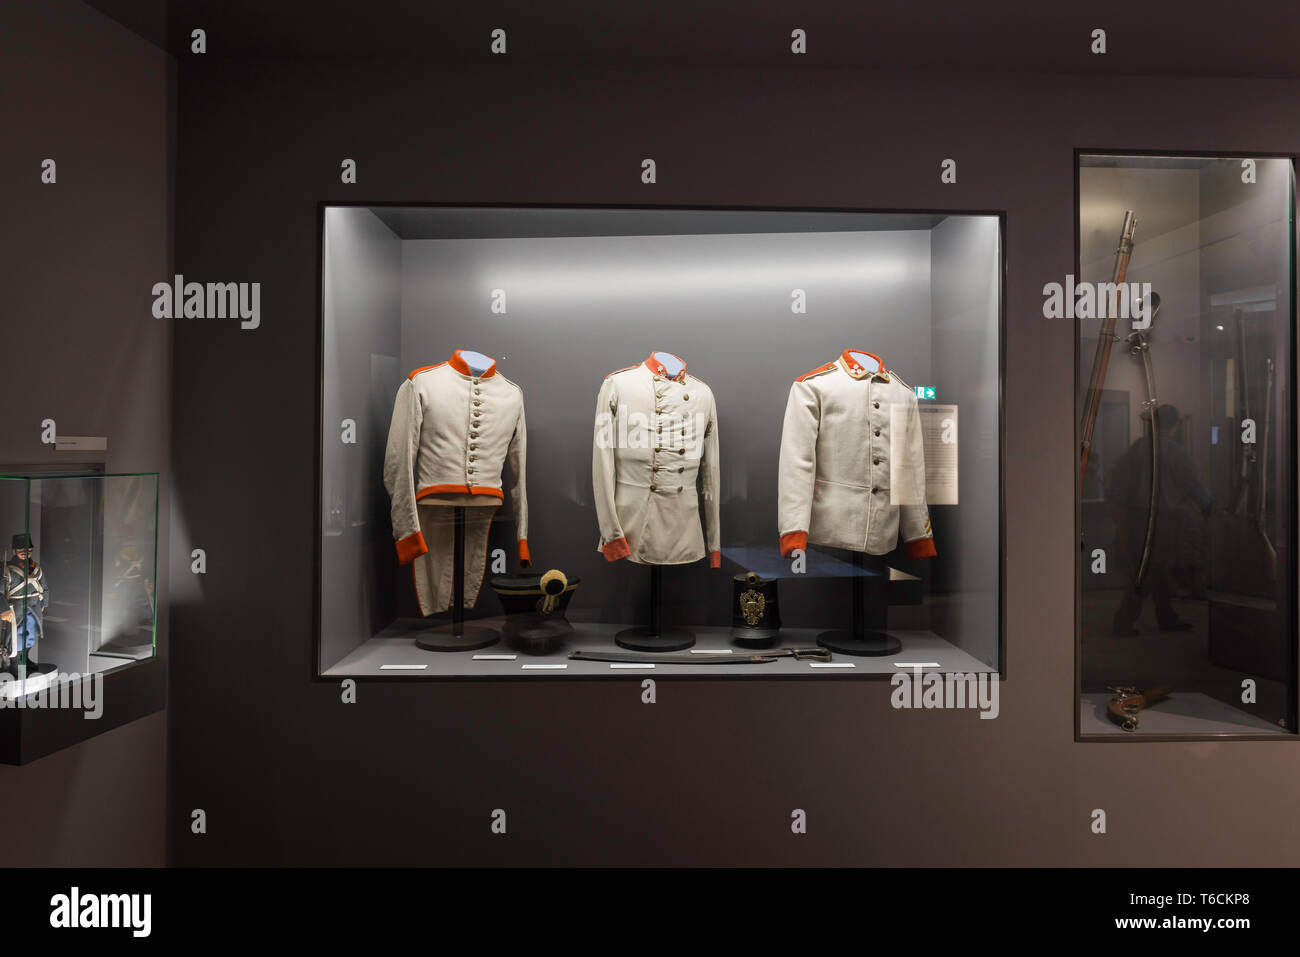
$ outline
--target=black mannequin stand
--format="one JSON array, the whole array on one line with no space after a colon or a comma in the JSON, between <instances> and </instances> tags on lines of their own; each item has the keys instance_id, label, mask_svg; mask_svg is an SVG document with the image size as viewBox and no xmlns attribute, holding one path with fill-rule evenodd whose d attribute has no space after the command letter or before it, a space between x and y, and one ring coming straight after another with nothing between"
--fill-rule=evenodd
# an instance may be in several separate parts
<instances>
[{"instance_id":1,"label":"black mannequin stand","mask_svg":"<svg viewBox=\"0 0 1300 957\"><path fill-rule=\"evenodd\" d=\"M651 565L651 606L649 627L626 628L615 635L615 641L621 647L631 650L653 652L667 652L687 649L695 644L695 637L692 632L682 629L662 628L661 608L662 598L661 567Z\"/></svg>"},{"instance_id":2,"label":"black mannequin stand","mask_svg":"<svg viewBox=\"0 0 1300 957\"><path fill-rule=\"evenodd\" d=\"M851 656L876 657L891 655L901 651L901 642L884 632L887 626L889 571L883 557L853 552L853 564L857 573L853 585L852 616L852 629L825 631L817 637L817 644L834 652Z\"/></svg>"},{"instance_id":3,"label":"black mannequin stand","mask_svg":"<svg viewBox=\"0 0 1300 957\"><path fill-rule=\"evenodd\" d=\"M421 632L416 636L416 645L424 650L444 652L475 650L493 645L499 640L500 633L493 629L476 625L466 625L464 618L464 590L465 570L464 555L465 533L465 507L454 506L453 574L453 595L451 609L452 621Z\"/></svg>"}]
</instances>

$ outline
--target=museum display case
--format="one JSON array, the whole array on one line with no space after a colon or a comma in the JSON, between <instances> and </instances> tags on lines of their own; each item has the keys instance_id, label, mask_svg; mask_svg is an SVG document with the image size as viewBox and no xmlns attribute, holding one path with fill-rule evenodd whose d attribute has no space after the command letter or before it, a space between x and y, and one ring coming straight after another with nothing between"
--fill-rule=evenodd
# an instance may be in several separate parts
<instances>
[{"instance_id":1,"label":"museum display case","mask_svg":"<svg viewBox=\"0 0 1300 957\"><path fill-rule=\"evenodd\" d=\"M1294 171L1290 158L1081 153L1078 158L1078 268L1065 299L1078 321L1079 506L1080 556L1077 642L1078 734L1081 738L1133 739L1192 736L1276 736L1296 734L1294 333Z\"/></svg>"},{"instance_id":2,"label":"museum display case","mask_svg":"<svg viewBox=\"0 0 1300 957\"><path fill-rule=\"evenodd\" d=\"M0 474L0 516L4 531L4 602L0 607L1 639L0 695L13 698L34 692L66 678L113 670L155 656L158 478L157 474Z\"/></svg>"},{"instance_id":3,"label":"museum display case","mask_svg":"<svg viewBox=\"0 0 1300 957\"><path fill-rule=\"evenodd\" d=\"M23 764L162 709L166 695L166 670L158 655L158 473L117 474L0 467L0 520L3 524L3 599L0 603L0 763Z\"/></svg>"},{"instance_id":4,"label":"museum display case","mask_svg":"<svg viewBox=\"0 0 1300 957\"><path fill-rule=\"evenodd\" d=\"M985 674L1001 670L1001 356L1002 220L998 214L532 207L322 206L318 669L320 676L518 676L536 672L592 676L645 667L669 674L792 675L820 670L880 675L906 666Z\"/></svg>"}]
</instances>

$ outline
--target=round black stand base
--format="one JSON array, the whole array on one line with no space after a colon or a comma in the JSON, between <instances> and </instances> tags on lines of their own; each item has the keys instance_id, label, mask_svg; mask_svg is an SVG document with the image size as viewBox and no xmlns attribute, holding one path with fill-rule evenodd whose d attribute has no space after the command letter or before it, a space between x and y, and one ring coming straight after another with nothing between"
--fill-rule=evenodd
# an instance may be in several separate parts
<instances>
[{"instance_id":1,"label":"round black stand base","mask_svg":"<svg viewBox=\"0 0 1300 957\"><path fill-rule=\"evenodd\" d=\"M419 633L415 640L417 646L425 650L443 652L469 651L491 646L499 641L500 633L492 628L465 624L460 628L461 634L454 633L454 626L449 623Z\"/></svg>"},{"instance_id":2,"label":"round black stand base","mask_svg":"<svg viewBox=\"0 0 1300 957\"><path fill-rule=\"evenodd\" d=\"M901 650L901 642L883 632L867 630L859 638L850 630L833 630L821 633L817 639L817 644L833 652L850 656L877 657L895 654Z\"/></svg>"},{"instance_id":3,"label":"round black stand base","mask_svg":"<svg viewBox=\"0 0 1300 957\"><path fill-rule=\"evenodd\" d=\"M749 649L768 649L777 645L779 640L780 635L765 636L767 637L735 636L733 632L733 640L735 644L741 647Z\"/></svg>"},{"instance_id":4,"label":"round black stand base","mask_svg":"<svg viewBox=\"0 0 1300 957\"><path fill-rule=\"evenodd\" d=\"M621 647L631 650L653 652L669 652L687 649L695 644L695 637L692 632L682 629L666 628L655 634L649 628L639 627L622 630L615 635L615 642Z\"/></svg>"}]
</instances>

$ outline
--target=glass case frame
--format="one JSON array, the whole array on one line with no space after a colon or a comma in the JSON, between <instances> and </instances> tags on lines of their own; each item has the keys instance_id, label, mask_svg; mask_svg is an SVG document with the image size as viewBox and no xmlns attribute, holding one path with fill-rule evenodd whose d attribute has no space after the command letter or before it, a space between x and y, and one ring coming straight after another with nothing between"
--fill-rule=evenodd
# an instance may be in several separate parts
<instances>
[{"instance_id":1,"label":"glass case frame","mask_svg":"<svg viewBox=\"0 0 1300 957\"><path fill-rule=\"evenodd\" d=\"M996 264L996 434L995 439L997 548L989 550L989 558L996 557L996 588L994 597L996 620L996 665L988 672L1004 679L1007 671L1005 544L1005 431L1004 386L1006 345L1005 339L1006 253L1006 212L1001 210L938 210L824 207L644 206L580 204L535 204L320 201L317 210L317 358L318 392L317 398L316 531L314 546L313 680L335 682L342 677L367 681L414 681L507 680L524 676L525 680L589 680L608 676L559 671L523 673L453 674L411 672L386 674L349 674L327 673L330 665L322 656L323 541L325 534L325 408L326 396L325 241L327 212L332 209L503 211L545 211L658 213L847 214L911 217L987 217L996 220L997 243ZM690 679L725 680L738 676L719 669L701 669L687 673L660 670L655 677ZM820 678L889 679L891 672L875 670L851 673L823 671ZM745 677L782 680L802 676L758 668L746 671ZM509 651L504 648L487 648L487 652Z\"/></svg>"},{"instance_id":2,"label":"glass case frame","mask_svg":"<svg viewBox=\"0 0 1300 957\"><path fill-rule=\"evenodd\" d=\"M85 466L69 469L40 466L29 468L0 468L8 547L10 534L27 539L33 549L26 554L41 569L36 593L24 578L21 597L5 602L26 625L18 637L23 650L10 664L0 716L0 764L23 764L163 709L166 698L166 669L158 648L159 609L166 602L165 587L159 582L160 478L158 472L108 473ZM34 639L25 634L32 629L30 611L37 617Z\"/></svg>"},{"instance_id":3,"label":"glass case frame","mask_svg":"<svg viewBox=\"0 0 1300 957\"><path fill-rule=\"evenodd\" d=\"M1085 412L1081 389L1085 384L1083 363L1092 359L1083 349L1083 320L1074 319L1075 403L1075 523L1075 597L1074 738L1076 742L1129 744L1207 741L1300 741L1298 702L1300 689L1300 583L1297 579L1297 481L1297 458L1296 415L1300 409L1295 392L1297 355L1300 339L1297 335L1297 256L1300 252L1300 235L1297 231L1296 205L1297 157L1288 153L1237 151L1121 149L1080 147L1074 150L1074 276L1083 282L1083 172L1088 158L1117 161L1126 157L1144 161L1168 160L1172 165L1181 162L1257 159L1289 163L1290 178L1288 235L1290 244L1286 282L1289 295L1289 345L1282 366L1287 376L1285 393L1290 399L1284 474L1291 478L1285 489L1277 489L1276 498L1285 503L1288 515L1284 528L1288 546L1286 567L1277 569L1278 580L1290 583L1284 614L1289 659L1282 667L1288 684L1285 714L1277 730L1228 730L1179 733L1126 733L1118 726L1104 733L1084 728L1084 582L1090 559L1084 538L1084 505L1093 498L1086 498L1085 479L1079 468L1083 437L1082 417ZM1109 693L1141 693L1143 688L1111 688Z\"/></svg>"}]
</instances>

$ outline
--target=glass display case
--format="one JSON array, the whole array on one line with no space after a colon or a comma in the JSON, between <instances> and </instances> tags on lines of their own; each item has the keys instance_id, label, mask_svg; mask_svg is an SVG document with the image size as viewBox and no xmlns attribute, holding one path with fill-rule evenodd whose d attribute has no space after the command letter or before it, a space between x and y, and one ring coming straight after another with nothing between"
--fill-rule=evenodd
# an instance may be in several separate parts
<instances>
[{"instance_id":1,"label":"glass display case","mask_svg":"<svg viewBox=\"0 0 1300 957\"><path fill-rule=\"evenodd\" d=\"M460 677L609 676L644 667L663 674L720 677L827 674L882 676L913 668L991 675L1002 670L1001 419L1003 224L1001 214L755 210L325 205L321 207L321 343L317 658L318 676Z\"/></svg>"},{"instance_id":2,"label":"glass display case","mask_svg":"<svg viewBox=\"0 0 1300 957\"><path fill-rule=\"evenodd\" d=\"M0 533L3 537L3 598L0 609L0 696L10 701L87 676L112 671L152 658L155 652L158 474L13 474L0 474Z\"/></svg>"},{"instance_id":3,"label":"glass display case","mask_svg":"<svg viewBox=\"0 0 1300 957\"><path fill-rule=\"evenodd\" d=\"M1078 311L1079 521L1080 541L1077 649L1077 734L1084 739L1134 740L1192 736L1280 737L1296 734L1296 696L1294 331L1294 170L1290 158L1079 154L1078 265L1072 304Z\"/></svg>"}]
</instances>

